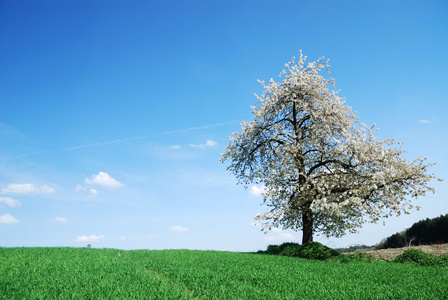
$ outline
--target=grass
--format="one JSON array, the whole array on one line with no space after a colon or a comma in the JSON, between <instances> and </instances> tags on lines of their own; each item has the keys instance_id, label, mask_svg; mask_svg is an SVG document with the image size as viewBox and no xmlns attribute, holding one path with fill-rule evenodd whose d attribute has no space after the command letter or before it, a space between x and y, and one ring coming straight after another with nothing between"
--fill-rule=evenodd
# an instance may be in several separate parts
<instances>
[{"instance_id":1,"label":"grass","mask_svg":"<svg viewBox=\"0 0 448 300\"><path fill-rule=\"evenodd\" d=\"M448 293L448 268L436 266L432 267L424 267L408 264L389 263L382 261L370 263L343 263L324 261L315 261L292 257L209 251L170 250L156 251L141 250L125 251L110 249L65 248L0 248L0 299L213 299L393 299L444 299Z\"/></svg>"}]
</instances>

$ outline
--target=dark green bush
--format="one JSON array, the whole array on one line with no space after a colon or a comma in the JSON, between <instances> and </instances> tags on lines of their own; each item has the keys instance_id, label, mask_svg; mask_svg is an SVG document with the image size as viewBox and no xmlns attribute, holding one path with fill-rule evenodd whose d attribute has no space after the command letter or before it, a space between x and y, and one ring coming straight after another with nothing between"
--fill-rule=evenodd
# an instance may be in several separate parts
<instances>
[{"instance_id":1,"label":"dark green bush","mask_svg":"<svg viewBox=\"0 0 448 300\"><path fill-rule=\"evenodd\" d=\"M448 254L444 254L438 257L439 259L440 264L448 266Z\"/></svg>"},{"instance_id":2,"label":"dark green bush","mask_svg":"<svg viewBox=\"0 0 448 300\"><path fill-rule=\"evenodd\" d=\"M303 258L319 260L324 260L330 258L334 256L338 256L341 254L340 253L333 249L323 245L317 242L311 242L306 244L302 245L298 252L298 256Z\"/></svg>"},{"instance_id":3,"label":"dark green bush","mask_svg":"<svg viewBox=\"0 0 448 300\"><path fill-rule=\"evenodd\" d=\"M406 250L406 251L395 258L395 262L403 263L408 262L415 263L424 266L444 265L444 258L440 258L431 254L423 252L422 250L413 248L413 249Z\"/></svg>"},{"instance_id":4,"label":"dark green bush","mask_svg":"<svg viewBox=\"0 0 448 300\"><path fill-rule=\"evenodd\" d=\"M291 242L287 242L282 244L278 247L280 247L280 251L283 252L285 248L292 246L293 247L300 247L300 244L295 243Z\"/></svg>"},{"instance_id":5,"label":"dark green bush","mask_svg":"<svg viewBox=\"0 0 448 300\"><path fill-rule=\"evenodd\" d=\"M300 246L299 244L290 242L289 242L278 245L270 245L268 246L266 251L259 251L258 253L268 254L273 255L280 255L295 256L293 255L289 255L284 253L285 249L288 248L299 248ZM290 251L292 250L287 250Z\"/></svg>"},{"instance_id":6,"label":"dark green bush","mask_svg":"<svg viewBox=\"0 0 448 300\"><path fill-rule=\"evenodd\" d=\"M337 257L335 255L333 258L329 258L332 259L336 258L336 261L339 261L341 263L350 263L352 261L352 257L350 255L346 255L342 254L341 255Z\"/></svg>"},{"instance_id":7,"label":"dark green bush","mask_svg":"<svg viewBox=\"0 0 448 300\"><path fill-rule=\"evenodd\" d=\"M266 253L272 255L279 255L281 251L281 249L279 245L269 245L267 248Z\"/></svg>"},{"instance_id":8,"label":"dark green bush","mask_svg":"<svg viewBox=\"0 0 448 300\"><path fill-rule=\"evenodd\" d=\"M295 257L299 256L299 253L302 246L298 244L294 243L286 243L288 244L284 246L282 251L281 254L282 255L293 257ZM282 244L281 246L283 246Z\"/></svg>"},{"instance_id":9,"label":"dark green bush","mask_svg":"<svg viewBox=\"0 0 448 300\"><path fill-rule=\"evenodd\" d=\"M356 252L358 253L351 254L350 257L351 258L354 260L358 261L371 262L376 261L376 259L372 254L363 252Z\"/></svg>"},{"instance_id":10,"label":"dark green bush","mask_svg":"<svg viewBox=\"0 0 448 300\"><path fill-rule=\"evenodd\" d=\"M309 259L321 260L325 260L330 258L339 256L341 254L339 252L333 249L323 245L317 242L312 242L302 245L295 243L284 243L280 245L269 245L266 251L259 251L256 253L262 254L277 255L281 255L293 257L299 257Z\"/></svg>"}]
</instances>

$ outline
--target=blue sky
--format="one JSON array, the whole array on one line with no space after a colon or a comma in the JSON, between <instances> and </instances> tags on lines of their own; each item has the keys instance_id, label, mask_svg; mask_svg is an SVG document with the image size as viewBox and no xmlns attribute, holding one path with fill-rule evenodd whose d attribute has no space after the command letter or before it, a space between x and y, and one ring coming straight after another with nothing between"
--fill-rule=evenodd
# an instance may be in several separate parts
<instances>
[{"instance_id":1,"label":"blue sky","mask_svg":"<svg viewBox=\"0 0 448 300\"><path fill-rule=\"evenodd\" d=\"M126 249L203 249L241 251L254 251L287 241L301 241L301 233L288 230L264 234L252 222L255 215L265 210L254 188L237 185L234 176L218 161L231 133L240 130L240 122L252 120L250 105L256 105L254 93L261 94L263 90L257 80L275 79L286 63L301 50L312 61L322 56L329 58L333 77L346 101L367 125L376 123L379 128L378 139L396 138L408 152L406 158L427 157L438 164L429 170L439 177L448 179L447 97L448 5L446 1L63 1L6 1L0 1L0 246L37 246L106 247ZM423 208L408 215L386 220L386 225L366 225L357 233L339 239L316 236L315 240L335 248L356 244L374 244L422 219L448 213L448 189L445 181L432 183L438 192L414 202Z\"/></svg>"}]
</instances>

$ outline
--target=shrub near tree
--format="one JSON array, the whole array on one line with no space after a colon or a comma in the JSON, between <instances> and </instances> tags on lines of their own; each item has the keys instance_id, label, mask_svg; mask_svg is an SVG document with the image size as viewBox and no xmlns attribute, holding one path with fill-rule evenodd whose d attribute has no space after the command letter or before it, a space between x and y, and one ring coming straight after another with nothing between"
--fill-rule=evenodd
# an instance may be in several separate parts
<instances>
[{"instance_id":1,"label":"shrub near tree","mask_svg":"<svg viewBox=\"0 0 448 300\"><path fill-rule=\"evenodd\" d=\"M423 266L448 266L448 255L443 255L439 257L428 253L423 252L422 250L413 248L408 250L396 257L395 262L402 263L412 263L417 264Z\"/></svg>"},{"instance_id":2,"label":"shrub near tree","mask_svg":"<svg viewBox=\"0 0 448 300\"><path fill-rule=\"evenodd\" d=\"M436 176L427 174L427 168L433 164L424 164L425 159L418 158L410 162L402 157L403 152L400 146L392 139L380 141L375 138L376 126L369 127L359 121L356 115L337 94L334 78L327 79L319 74L325 68L329 74L329 63L321 58L314 62L306 63L306 57L300 52L299 61L287 63L280 75L282 82L271 80L268 85L260 81L266 90L258 97L258 106L253 107L254 121L242 123L242 131L234 133L220 161L229 163L228 168L243 185L260 184L266 186L262 201L269 209L255 219L262 223L262 230L277 227L285 229L301 230L303 234L302 244L312 242L314 233L320 232L327 236L341 236L348 232L353 233L366 222L376 223L382 218L409 212L413 207L409 200L435 191L427 183Z\"/></svg>"},{"instance_id":3,"label":"shrub near tree","mask_svg":"<svg viewBox=\"0 0 448 300\"><path fill-rule=\"evenodd\" d=\"M333 249L323 245L317 242L309 242L301 247L298 252L298 256L303 258L319 260L325 260L331 257L338 256L340 255L340 253Z\"/></svg>"},{"instance_id":4,"label":"shrub near tree","mask_svg":"<svg viewBox=\"0 0 448 300\"><path fill-rule=\"evenodd\" d=\"M320 243L316 242L312 242L302 245L295 243L284 243L280 245L269 245L266 251L258 251L257 253L261 254L265 254L286 256L295 257L299 257L307 259L320 260L325 260L337 256L341 255L339 252Z\"/></svg>"}]
</instances>

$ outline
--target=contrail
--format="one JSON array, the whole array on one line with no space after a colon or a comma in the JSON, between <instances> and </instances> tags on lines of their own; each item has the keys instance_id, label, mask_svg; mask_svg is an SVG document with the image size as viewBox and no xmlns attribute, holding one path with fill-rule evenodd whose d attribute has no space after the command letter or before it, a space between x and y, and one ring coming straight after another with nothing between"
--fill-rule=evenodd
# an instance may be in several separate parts
<instances>
[{"instance_id":1,"label":"contrail","mask_svg":"<svg viewBox=\"0 0 448 300\"><path fill-rule=\"evenodd\" d=\"M241 121L231 121L227 122L219 123L204 125L204 126L185 128L187 129L180 129L153 134L120 139L102 142L96 142L94 143L75 146L53 150L36 151L7 157L0 158L0 160L5 160L22 157L45 153L59 152L64 151L68 151L80 149L85 148L100 146L111 144L127 142L135 140L144 139L160 135L167 135L179 133L183 133L215 127L218 127L236 123L241 123Z\"/></svg>"},{"instance_id":2,"label":"contrail","mask_svg":"<svg viewBox=\"0 0 448 300\"><path fill-rule=\"evenodd\" d=\"M240 123L243 121L230 121L228 122L211 124L198 127L192 127L185 129L169 131L161 133L161 134L165 135L177 133L181 133L193 131L198 130L205 129L209 128L222 126L236 123Z\"/></svg>"}]
</instances>

